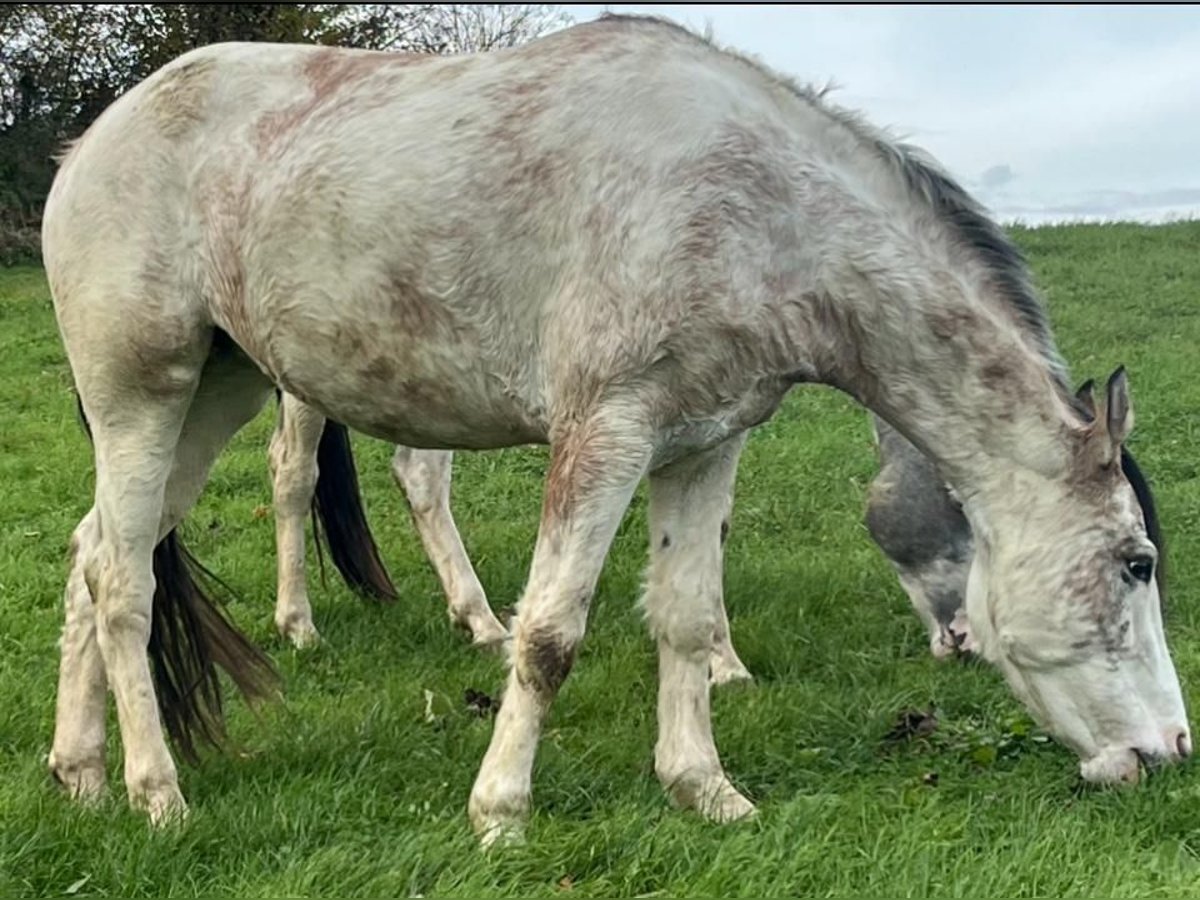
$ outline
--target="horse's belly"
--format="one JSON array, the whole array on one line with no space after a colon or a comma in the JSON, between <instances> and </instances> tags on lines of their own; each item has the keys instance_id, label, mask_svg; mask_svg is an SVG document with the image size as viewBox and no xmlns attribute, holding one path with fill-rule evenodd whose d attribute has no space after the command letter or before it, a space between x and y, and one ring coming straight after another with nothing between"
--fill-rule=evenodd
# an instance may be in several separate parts
<instances>
[{"instance_id":1,"label":"horse's belly","mask_svg":"<svg viewBox=\"0 0 1200 900\"><path fill-rule=\"evenodd\" d=\"M344 326L330 331L323 328L285 338L276 333L269 342L272 374L282 388L328 416L368 435L407 446L452 449L487 449L546 441L547 427L539 405L519 367L495 363L478 343L467 339L435 341L397 329L351 329Z\"/></svg>"}]
</instances>

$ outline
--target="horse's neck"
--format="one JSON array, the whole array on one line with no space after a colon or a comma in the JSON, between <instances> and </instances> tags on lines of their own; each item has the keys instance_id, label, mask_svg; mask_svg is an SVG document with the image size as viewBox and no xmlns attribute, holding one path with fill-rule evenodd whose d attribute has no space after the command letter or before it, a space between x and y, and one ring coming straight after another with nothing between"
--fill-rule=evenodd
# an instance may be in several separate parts
<instances>
[{"instance_id":1,"label":"horse's neck","mask_svg":"<svg viewBox=\"0 0 1200 900\"><path fill-rule=\"evenodd\" d=\"M1015 471L1023 470L1051 477L1067 465L1066 409L1052 368L1014 314L999 299L985 296L986 288L958 278L922 278L906 272L909 277L853 290L831 304L838 309L825 324L836 329L838 346L824 367L831 379L893 425L937 463L945 476L963 496L1004 493Z\"/></svg>"}]
</instances>

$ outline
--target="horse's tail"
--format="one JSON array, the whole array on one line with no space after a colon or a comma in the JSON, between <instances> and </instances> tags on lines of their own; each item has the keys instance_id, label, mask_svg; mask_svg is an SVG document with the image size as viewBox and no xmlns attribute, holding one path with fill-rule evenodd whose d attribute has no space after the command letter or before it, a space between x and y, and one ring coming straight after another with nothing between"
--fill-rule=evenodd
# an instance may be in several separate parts
<instances>
[{"instance_id":1,"label":"horse's tail","mask_svg":"<svg viewBox=\"0 0 1200 900\"><path fill-rule=\"evenodd\" d=\"M279 677L269 657L251 643L226 617L201 586L199 578L220 584L184 547L174 529L154 548L153 565L156 582L149 649L162 721L182 756L193 762L197 760L196 740L220 748L226 738L218 667L225 671L248 702L272 698L278 694Z\"/></svg>"},{"instance_id":2,"label":"horse's tail","mask_svg":"<svg viewBox=\"0 0 1200 900\"><path fill-rule=\"evenodd\" d=\"M348 586L362 596L391 601L397 599L397 592L382 560L365 515L348 429L339 423L326 419L318 449L318 476L313 498L313 515L318 544L323 539L334 563Z\"/></svg>"},{"instance_id":3,"label":"horse's tail","mask_svg":"<svg viewBox=\"0 0 1200 900\"><path fill-rule=\"evenodd\" d=\"M278 696L279 677L270 658L250 642L228 619L203 588L199 579L222 584L188 553L174 528L158 543L153 552L154 592L148 650L161 720L179 753L190 762L198 761L197 743L205 743L220 749L226 737L218 668L224 670L249 703ZM79 418L90 439L91 433L82 405L78 403Z\"/></svg>"}]
</instances>

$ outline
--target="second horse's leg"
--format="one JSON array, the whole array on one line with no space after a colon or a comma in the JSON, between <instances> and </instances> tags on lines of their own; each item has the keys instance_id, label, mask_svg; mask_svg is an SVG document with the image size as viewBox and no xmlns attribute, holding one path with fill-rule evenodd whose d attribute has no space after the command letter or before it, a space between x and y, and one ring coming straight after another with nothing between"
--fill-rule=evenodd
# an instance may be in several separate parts
<instances>
[{"instance_id":1,"label":"second horse's leg","mask_svg":"<svg viewBox=\"0 0 1200 900\"><path fill-rule=\"evenodd\" d=\"M496 618L488 604L486 596L463 544L452 514L449 503L453 453L448 451L417 450L397 445L392 462L393 476L405 493L414 523L426 552L437 572L447 599L449 615L454 623L468 630L475 645L498 646L508 638L508 632Z\"/></svg>"},{"instance_id":2,"label":"second horse's leg","mask_svg":"<svg viewBox=\"0 0 1200 900\"><path fill-rule=\"evenodd\" d=\"M322 415L285 393L281 401L277 423L269 448L269 456L273 477L273 502L276 525L277 569L277 595L275 621L278 632L300 648L316 643L319 635L313 622L311 606L307 591L305 559L306 521L311 505L318 475L317 454L325 419Z\"/></svg>"}]
</instances>

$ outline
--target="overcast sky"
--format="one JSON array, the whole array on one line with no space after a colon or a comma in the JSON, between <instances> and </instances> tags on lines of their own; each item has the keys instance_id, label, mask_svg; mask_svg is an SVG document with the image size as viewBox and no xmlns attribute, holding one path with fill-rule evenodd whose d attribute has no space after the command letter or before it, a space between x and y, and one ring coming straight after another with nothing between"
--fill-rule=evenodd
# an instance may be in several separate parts
<instances>
[{"instance_id":1,"label":"overcast sky","mask_svg":"<svg viewBox=\"0 0 1200 900\"><path fill-rule=\"evenodd\" d=\"M571 6L575 21L587 21L604 11L652 12L701 29L711 24L717 41L756 55L772 67L805 81L838 83L835 101L865 111L870 119L927 148L985 201L1000 218L1032 223L1084 218L1200 218L1200 7L1132 6L985 7L648 5Z\"/></svg>"}]
</instances>

